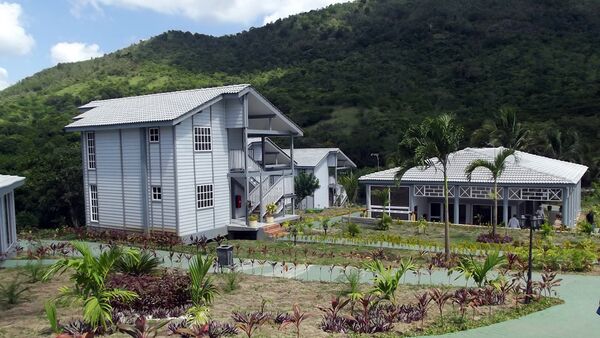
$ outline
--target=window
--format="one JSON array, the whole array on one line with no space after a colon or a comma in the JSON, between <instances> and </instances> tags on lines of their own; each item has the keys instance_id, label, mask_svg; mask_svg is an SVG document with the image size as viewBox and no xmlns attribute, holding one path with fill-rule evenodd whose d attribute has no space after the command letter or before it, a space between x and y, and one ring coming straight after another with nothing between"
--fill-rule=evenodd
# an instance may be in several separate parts
<instances>
[{"instance_id":1,"label":"window","mask_svg":"<svg viewBox=\"0 0 600 338\"><path fill-rule=\"evenodd\" d=\"M149 142L152 143L159 143L160 139L160 129L158 128L149 128Z\"/></svg>"},{"instance_id":2,"label":"window","mask_svg":"<svg viewBox=\"0 0 600 338\"><path fill-rule=\"evenodd\" d=\"M95 137L95 133L93 132L87 132L86 135L87 154L88 160L88 169L96 169L96 158Z\"/></svg>"},{"instance_id":3,"label":"window","mask_svg":"<svg viewBox=\"0 0 600 338\"><path fill-rule=\"evenodd\" d=\"M194 127L194 151L212 151L211 127Z\"/></svg>"},{"instance_id":4,"label":"window","mask_svg":"<svg viewBox=\"0 0 600 338\"><path fill-rule=\"evenodd\" d=\"M99 218L98 201L98 194L97 185L90 185L90 218L92 222L98 222Z\"/></svg>"},{"instance_id":5,"label":"window","mask_svg":"<svg viewBox=\"0 0 600 338\"><path fill-rule=\"evenodd\" d=\"M3 200L4 217L6 236L6 241L7 247L11 245L13 241L12 222L11 193L8 193L4 195Z\"/></svg>"},{"instance_id":6,"label":"window","mask_svg":"<svg viewBox=\"0 0 600 338\"><path fill-rule=\"evenodd\" d=\"M201 185L197 185L196 190L197 208L199 209L204 208L208 208L213 206L213 185L211 184L205 184Z\"/></svg>"},{"instance_id":7,"label":"window","mask_svg":"<svg viewBox=\"0 0 600 338\"><path fill-rule=\"evenodd\" d=\"M162 190L161 186L152 186L152 201L162 201Z\"/></svg>"}]
</instances>

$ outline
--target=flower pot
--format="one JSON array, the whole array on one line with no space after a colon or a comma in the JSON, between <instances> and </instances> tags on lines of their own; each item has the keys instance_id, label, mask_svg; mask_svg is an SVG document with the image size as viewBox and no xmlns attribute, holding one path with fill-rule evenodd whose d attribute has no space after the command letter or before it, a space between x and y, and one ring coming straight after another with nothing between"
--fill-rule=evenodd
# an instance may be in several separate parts
<instances>
[{"instance_id":1,"label":"flower pot","mask_svg":"<svg viewBox=\"0 0 600 338\"><path fill-rule=\"evenodd\" d=\"M266 218L266 222L269 223L274 223L274 217L272 216L267 216Z\"/></svg>"},{"instance_id":2,"label":"flower pot","mask_svg":"<svg viewBox=\"0 0 600 338\"><path fill-rule=\"evenodd\" d=\"M258 221L256 220L250 220L249 222L249 226L255 228L258 226Z\"/></svg>"}]
</instances>

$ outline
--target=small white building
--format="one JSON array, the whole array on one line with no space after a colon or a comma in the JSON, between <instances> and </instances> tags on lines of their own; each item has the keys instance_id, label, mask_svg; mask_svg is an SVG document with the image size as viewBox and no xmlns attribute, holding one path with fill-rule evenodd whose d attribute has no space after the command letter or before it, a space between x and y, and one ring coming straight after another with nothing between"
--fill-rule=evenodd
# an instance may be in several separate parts
<instances>
[{"instance_id":1,"label":"small white building","mask_svg":"<svg viewBox=\"0 0 600 338\"><path fill-rule=\"evenodd\" d=\"M17 176L4 175L0 175L0 257L4 257L9 254L16 244L17 242L16 221L14 203L14 189L22 185L23 185L25 178Z\"/></svg>"},{"instance_id":2,"label":"small white building","mask_svg":"<svg viewBox=\"0 0 600 338\"><path fill-rule=\"evenodd\" d=\"M560 212L563 224L571 227L575 225L581 208L581 179L587 170L585 166L518 151L514 155L508 158L505 170L498 180L498 221L506 224L512 215L522 216L534 214L541 205L547 217L552 221ZM381 213L384 209L374 191L389 188L390 204L385 210L398 219L409 219L412 214L419 218L424 217L431 221L444 221L443 174L439 163L435 166L424 169L415 167L405 172L400 181L395 178L399 168L394 168L365 175L359 178L359 182L366 186L366 201L369 214L375 216ZM466 148L450 155L448 171L449 199L449 213L450 221L456 224L483 224L492 222L493 196L493 183L490 172L480 167L473 173L471 182L467 180L465 169L473 160L480 159L492 161L503 148Z\"/></svg>"},{"instance_id":3,"label":"small white building","mask_svg":"<svg viewBox=\"0 0 600 338\"><path fill-rule=\"evenodd\" d=\"M319 181L320 187L316 190L312 196L308 196L301 202L300 207L304 209L309 209L316 208L320 209L343 205L347 200L347 196L343 186L338 183L338 172L351 169L356 168L356 164L345 154L338 148L296 148L294 151L294 161L297 163L296 168L296 174L300 172L312 173ZM285 149L286 154L290 153L290 149Z\"/></svg>"}]
</instances>

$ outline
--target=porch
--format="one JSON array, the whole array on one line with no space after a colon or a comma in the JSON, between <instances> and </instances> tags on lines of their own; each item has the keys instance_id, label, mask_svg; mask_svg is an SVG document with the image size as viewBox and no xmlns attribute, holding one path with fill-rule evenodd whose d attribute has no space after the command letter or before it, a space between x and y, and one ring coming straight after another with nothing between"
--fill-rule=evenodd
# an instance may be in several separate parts
<instances>
[{"instance_id":1,"label":"porch","mask_svg":"<svg viewBox=\"0 0 600 338\"><path fill-rule=\"evenodd\" d=\"M288 214L277 217L274 218L273 222L258 222L256 226L248 226L245 218L232 219L228 229L229 234L232 239L256 239L261 240L270 237L276 237L285 232L280 225L286 222L290 222L299 219L301 216Z\"/></svg>"},{"instance_id":2,"label":"porch","mask_svg":"<svg viewBox=\"0 0 600 338\"><path fill-rule=\"evenodd\" d=\"M565 226L574 226L577 216L575 209L578 203L577 188L571 189L567 187L512 186L498 187L497 196L497 206L498 224L508 224L509 219L515 214L522 225L541 207L545 215L545 219L552 224L558 217ZM378 218L383 213L389 214L392 218L404 220L417 220L422 218L428 221L437 222L445 222L445 210L443 190L443 186L438 184L408 184L401 187L383 184L374 185L368 184L366 188L367 194L367 207L368 217ZM449 187L449 221L455 224L480 225L491 224L493 220L493 186L480 184L465 185L453 185ZM384 195L387 195L387 201L383 200Z\"/></svg>"}]
</instances>

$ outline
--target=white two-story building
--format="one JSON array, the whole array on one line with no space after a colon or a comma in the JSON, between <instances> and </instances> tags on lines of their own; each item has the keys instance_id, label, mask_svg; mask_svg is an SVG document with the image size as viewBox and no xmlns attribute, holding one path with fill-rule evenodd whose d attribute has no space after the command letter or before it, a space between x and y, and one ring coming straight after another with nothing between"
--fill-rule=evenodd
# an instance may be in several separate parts
<instances>
[{"instance_id":1,"label":"white two-story building","mask_svg":"<svg viewBox=\"0 0 600 338\"><path fill-rule=\"evenodd\" d=\"M233 228L247 226L251 213L264 220L266 204L277 204L277 220L290 218L293 213L294 138L303 135L302 130L250 85L244 84L94 101L80 107L81 113L65 129L69 131L80 132L83 158L86 224L91 227L145 231L169 231L183 237L200 234L210 237L226 233ZM279 138L290 147L289 155L271 156L272 150L277 147L269 138Z\"/></svg>"}]
</instances>

